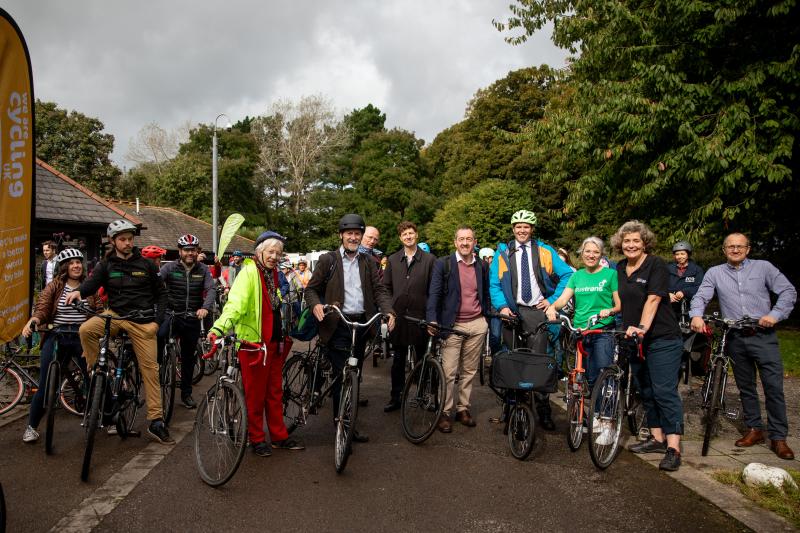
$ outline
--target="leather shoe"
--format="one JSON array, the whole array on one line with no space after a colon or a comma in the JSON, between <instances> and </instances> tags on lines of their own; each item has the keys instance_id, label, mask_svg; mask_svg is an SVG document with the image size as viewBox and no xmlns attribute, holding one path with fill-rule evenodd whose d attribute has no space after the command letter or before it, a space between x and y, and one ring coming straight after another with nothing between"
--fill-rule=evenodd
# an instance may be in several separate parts
<instances>
[{"instance_id":1,"label":"leather shoe","mask_svg":"<svg viewBox=\"0 0 800 533\"><path fill-rule=\"evenodd\" d=\"M764 443L765 439L763 431L758 429L751 428L745 436L739 439L735 443L735 447L750 447L754 445Z\"/></svg>"},{"instance_id":2,"label":"leather shoe","mask_svg":"<svg viewBox=\"0 0 800 533\"><path fill-rule=\"evenodd\" d=\"M391 400L384 406L383 410L387 413L395 411L400 409L401 408L401 404L399 400Z\"/></svg>"},{"instance_id":3,"label":"leather shoe","mask_svg":"<svg viewBox=\"0 0 800 533\"><path fill-rule=\"evenodd\" d=\"M452 433L452 423L447 415L442 415L439 420L437 427L442 433Z\"/></svg>"},{"instance_id":4,"label":"leather shoe","mask_svg":"<svg viewBox=\"0 0 800 533\"><path fill-rule=\"evenodd\" d=\"M795 456L792 450L787 444L785 440L772 440L770 445L770 449L780 458L786 460L793 460Z\"/></svg>"},{"instance_id":5,"label":"leather shoe","mask_svg":"<svg viewBox=\"0 0 800 533\"><path fill-rule=\"evenodd\" d=\"M468 410L457 412L455 420L468 427L475 427L476 423L470 414Z\"/></svg>"},{"instance_id":6,"label":"leather shoe","mask_svg":"<svg viewBox=\"0 0 800 533\"><path fill-rule=\"evenodd\" d=\"M361 443L365 443L369 441L369 437L367 435L361 434L357 431L354 430L352 440L355 442Z\"/></svg>"}]
</instances>

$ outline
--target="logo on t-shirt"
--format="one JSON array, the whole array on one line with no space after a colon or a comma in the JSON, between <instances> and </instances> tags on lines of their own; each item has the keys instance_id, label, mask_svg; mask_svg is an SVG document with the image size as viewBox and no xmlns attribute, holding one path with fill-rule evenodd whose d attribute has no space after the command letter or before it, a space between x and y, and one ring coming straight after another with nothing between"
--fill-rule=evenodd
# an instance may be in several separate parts
<instances>
[{"instance_id":1,"label":"logo on t-shirt","mask_svg":"<svg viewBox=\"0 0 800 533\"><path fill-rule=\"evenodd\" d=\"M637 283L646 284L647 282L647 280L642 278L636 278L635 282Z\"/></svg>"}]
</instances>

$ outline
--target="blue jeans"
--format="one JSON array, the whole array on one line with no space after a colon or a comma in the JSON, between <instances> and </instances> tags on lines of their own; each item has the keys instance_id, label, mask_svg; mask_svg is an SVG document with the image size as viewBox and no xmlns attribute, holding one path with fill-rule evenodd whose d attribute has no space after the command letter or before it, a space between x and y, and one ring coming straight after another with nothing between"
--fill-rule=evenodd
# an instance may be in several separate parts
<instances>
[{"instance_id":1,"label":"blue jeans","mask_svg":"<svg viewBox=\"0 0 800 533\"><path fill-rule=\"evenodd\" d=\"M610 366L613 362L614 345L613 336L609 333L587 335L583 340L583 345L587 353L588 357L585 363L586 372L585 377L590 387L595 383L602 369Z\"/></svg>"},{"instance_id":2,"label":"blue jeans","mask_svg":"<svg viewBox=\"0 0 800 533\"><path fill-rule=\"evenodd\" d=\"M40 385L31 401L28 423L32 428L37 428L44 413L44 403L46 392L46 383L49 366L56 355L62 363L75 356L82 371L86 374L86 365L85 360L82 356L83 351L77 333L47 333L41 346L40 363Z\"/></svg>"},{"instance_id":3,"label":"blue jeans","mask_svg":"<svg viewBox=\"0 0 800 533\"><path fill-rule=\"evenodd\" d=\"M644 348L645 358L644 363L634 356L631 362L632 372L639 390L646 413L646 426L652 428L661 428L666 435L673 434L682 435L684 431L683 412L683 406L678 390L679 371L683 349L682 339L675 339L657 339L645 344Z\"/></svg>"}]
</instances>

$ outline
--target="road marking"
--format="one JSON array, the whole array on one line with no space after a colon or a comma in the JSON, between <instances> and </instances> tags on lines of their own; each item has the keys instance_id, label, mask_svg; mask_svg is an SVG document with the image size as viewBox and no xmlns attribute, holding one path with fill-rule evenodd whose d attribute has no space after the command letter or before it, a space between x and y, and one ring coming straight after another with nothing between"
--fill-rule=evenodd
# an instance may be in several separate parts
<instances>
[{"instance_id":1,"label":"road marking","mask_svg":"<svg viewBox=\"0 0 800 533\"><path fill-rule=\"evenodd\" d=\"M92 530L127 497L130 492L192 431L194 420L187 420L169 427L171 435L176 442L175 446L167 446L155 442L151 443L119 470L67 515L60 520L50 531L55 532L83 532Z\"/></svg>"}]
</instances>

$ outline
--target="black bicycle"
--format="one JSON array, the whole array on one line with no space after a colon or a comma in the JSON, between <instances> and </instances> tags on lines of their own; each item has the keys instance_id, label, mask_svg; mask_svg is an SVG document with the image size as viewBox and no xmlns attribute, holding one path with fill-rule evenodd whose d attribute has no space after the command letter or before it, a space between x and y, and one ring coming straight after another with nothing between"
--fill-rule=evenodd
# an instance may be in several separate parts
<instances>
[{"instance_id":1,"label":"black bicycle","mask_svg":"<svg viewBox=\"0 0 800 533\"><path fill-rule=\"evenodd\" d=\"M284 422L289 434L309 421L309 415L315 415L324 405L326 398L330 395L332 387L332 367L329 360L322 354L322 345L318 342L311 342L306 351L294 351L285 363L282 371L283 391L282 398Z\"/></svg>"},{"instance_id":2,"label":"black bicycle","mask_svg":"<svg viewBox=\"0 0 800 533\"><path fill-rule=\"evenodd\" d=\"M704 434L701 456L707 455L711 439L718 430L720 413L731 419L738 418L738 410L727 410L725 404L725 392L728 375L728 369L732 361L727 353L726 349L728 334L733 330L740 330L753 333L759 328L757 318L745 317L737 320L720 318L718 314L702 316L705 322L714 326L719 332L713 343L710 366L712 370L706 375L702 388L702 399Z\"/></svg>"},{"instance_id":3,"label":"black bicycle","mask_svg":"<svg viewBox=\"0 0 800 533\"><path fill-rule=\"evenodd\" d=\"M87 408L82 424L86 433L84 454L81 472L81 480L88 481L92 454L97 430L108 424L113 424L117 433L122 439L138 434L133 429L138 410L144 403L141 397L142 380L131 341L125 331L121 330L116 341L116 356L112 347L111 324L115 320L153 319L153 312L138 310L123 316L96 312L84 304L75 302L74 306L86 314L96 316L104 320L104 336L101 340L98 358L91 372Z\"/></svg>"},{"instance_id":4,"label":"black bicycle","mask_svg":"<svg viewBox=\"0 0 800 533\"><path fill-rule=\"evenodd\" d=\"M170 320L170 325L168 334L159 366L159 380L160 380L163 420L165 424L169 424L174 411L175 399L175 393L179 376L178 366L181 355L179 343L173 334L173 326L175 317L182 318L192 318L196 319L196 314L189 312L175 312L167 309L166 313ZM205 350L198 353L205 353L209 350ZM201 336L202 334L202 320L201 322ZM201 346L198 340L198 347Z\"/></svg>"}]
</instances>

